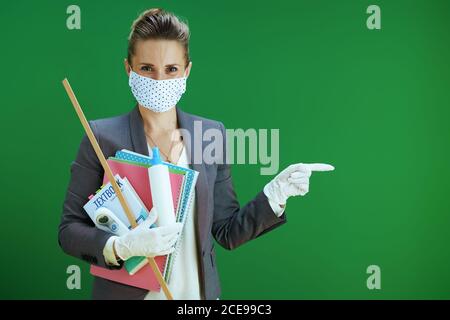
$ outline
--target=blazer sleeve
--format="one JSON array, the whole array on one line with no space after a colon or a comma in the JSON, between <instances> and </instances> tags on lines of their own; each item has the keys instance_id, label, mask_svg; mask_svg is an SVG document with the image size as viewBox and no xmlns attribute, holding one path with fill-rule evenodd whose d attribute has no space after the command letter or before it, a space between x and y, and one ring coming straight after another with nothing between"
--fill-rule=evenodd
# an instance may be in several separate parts
<instances>
[{"instance_id":1,"label":"blazer sleeve","mask_svg":"<svg viewBox=\"0 0 450 320\"><path fill-rule=\"evenodd\" d=\"M82 138L76 158L71 164L70 170L71 172L70 179L63 205L61 221L59 227L58 240L59 244L65 253L88 262L88 263L111 269L117 269L121 267L122 263L118 266L107 265L103 255L103 250L106 242L113 234L97 229L83 208L88 200L89 195L94 194L102 184L104 171L86 134ZM95 122L88 121L100 145L99 135L96 132Z\"/></svg>"},{"instance_id":2,"label":"blazer sleeve","mask_svg":"<svg viewBox=\"0 0 450 320\"><path fill-rule=\"evenodd\" d=\"M233 185L230 166L227 162L226 147L226 131L222 123L220 124L224 143L223 158L223 164L218 165L216 178L214 186L214 214L212 228L212 232L215 239L220 245L229 250L234 249L245 243L266 233L285 223L286 219L285 211L280 217L277 217L270 205L267 197L262 190L258 192L254 198L242 207L240 207Z\"/></svg>"}]
</instances>

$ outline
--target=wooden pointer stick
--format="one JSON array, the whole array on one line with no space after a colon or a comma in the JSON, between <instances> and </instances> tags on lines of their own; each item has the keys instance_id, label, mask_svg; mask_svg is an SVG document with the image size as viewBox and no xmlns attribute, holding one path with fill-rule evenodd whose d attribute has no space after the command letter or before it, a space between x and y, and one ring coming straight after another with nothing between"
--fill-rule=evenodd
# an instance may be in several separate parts
<instances>
[{"instance_id":1,"label":"wooden pointer stick","mask_svg":"<svg viewBox=\"0 0 450 320\"><path fill-rule=\"evenodd\" d=\"M132 227L134 229L137 225L134 217L118 185L112 172L95 137L85 116L67 79L65 78L62 82L65 89L70 99L81 122L99 160L119 200ZM168 300L174 300L167 285L154 259L149 257L148 261L158 281Z\"/></svg>"}]
</instances>

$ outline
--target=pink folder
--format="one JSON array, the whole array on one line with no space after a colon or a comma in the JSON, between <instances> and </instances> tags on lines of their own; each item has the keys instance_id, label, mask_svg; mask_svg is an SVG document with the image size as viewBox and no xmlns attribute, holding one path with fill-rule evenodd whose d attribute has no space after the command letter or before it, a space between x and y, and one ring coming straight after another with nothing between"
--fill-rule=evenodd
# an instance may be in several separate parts
<instances>
[{"instance_id":1,"label":"pink folder","mask_svg":"<svg viewBox=\"0 0 450 320\"><path fill-rule=\"evenodd\" d=\"M130 276L124 267L119 270L111 270L97 266L91 264L90 272L92 275L104 278L109 280L144 289L151 291L160 291L160 286L149 264L147 264L134 275ZM126 177L131 184L146 207L150 210L153 206L148 172L148 168L128 163L117 161L113 159L108 159L107 161L114 175L119 174L122 178ZM170 178L175 211L178 209L178 201L181 191L183 179L183 175L179 174L170 173ZM162 274L167 256L157 256L155 260ZM103 182L104 184L109 182L105 174Z\"/></svg>"}]
</instances>

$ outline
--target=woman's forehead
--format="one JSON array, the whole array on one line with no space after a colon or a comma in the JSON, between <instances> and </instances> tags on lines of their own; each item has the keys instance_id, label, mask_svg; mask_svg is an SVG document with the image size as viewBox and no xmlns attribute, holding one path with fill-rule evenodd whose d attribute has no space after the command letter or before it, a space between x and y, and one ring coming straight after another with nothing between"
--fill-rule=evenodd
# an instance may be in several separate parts
<instances>
[{"instance_id":1,"label":"woman's forehead","mask_svg":"<svg viewBox=\"0 0 450 320\"><path fill-rule=\"evenodd\" d=\"M150 40L143 40L137 41L135 48L134 57L135 63L144 64L162 65L175 64L183 64L185 57L184 47L176 40L148 39Z\"/></svg>"}]
</instances>

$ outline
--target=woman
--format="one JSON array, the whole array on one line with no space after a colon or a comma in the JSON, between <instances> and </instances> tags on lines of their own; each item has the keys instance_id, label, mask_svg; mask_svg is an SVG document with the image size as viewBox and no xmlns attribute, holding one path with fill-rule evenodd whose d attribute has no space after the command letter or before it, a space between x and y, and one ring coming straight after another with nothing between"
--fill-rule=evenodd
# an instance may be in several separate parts
<instances>
[{"instance_id":1,"label":"woman","mask_svg":"<svg viewBox=\"0 0 450 320\"><path fill-rule=\"evenodd\" d=\"M144 223L120 238L96 228L82 208L89 195L95 192L102 184L103 170L86 136L82 140L76 159L71 166L71 177L64 203L59 233L59 243L66 253L102 267L113 269L122 268L123 261L133 256L146 256L151 257L168 254L174 250L174 245L182 231L180 251L175 260L169 287L175 299L217 299L220 295L220 287L215 258L213 238L226 249L233 249L285 223L284 206L288 197L307 194L311 172L315 170L332 170L333 166L318 164L297 164L289 166L271 181L246 206L240 207L232 183L230 166L225 162L227 150L223 149L222 160L212 164L194 162L192 156L202 150L195 150L194 121L200 121L202 130L219 129L225 142L225 129L222 123L185 113L176 105L184 92L192 66L189 56L189 27L172 14L161 9L150 9L141 14L133 24L129 38L128 53L125 64L131 90L138 103L128 114L89 122L106 158L115 154L116 150L127 149L150 156L152 147L158 147L164 160L182 166L189 167L199 172L195 193L195 200L183 229L178 224L150 229ZM151 292L95 277L93 287L93 299L165 299L163 292ZM190 133L190 141L181 139L180 128Z\"/></svg>"}]
</instances>

